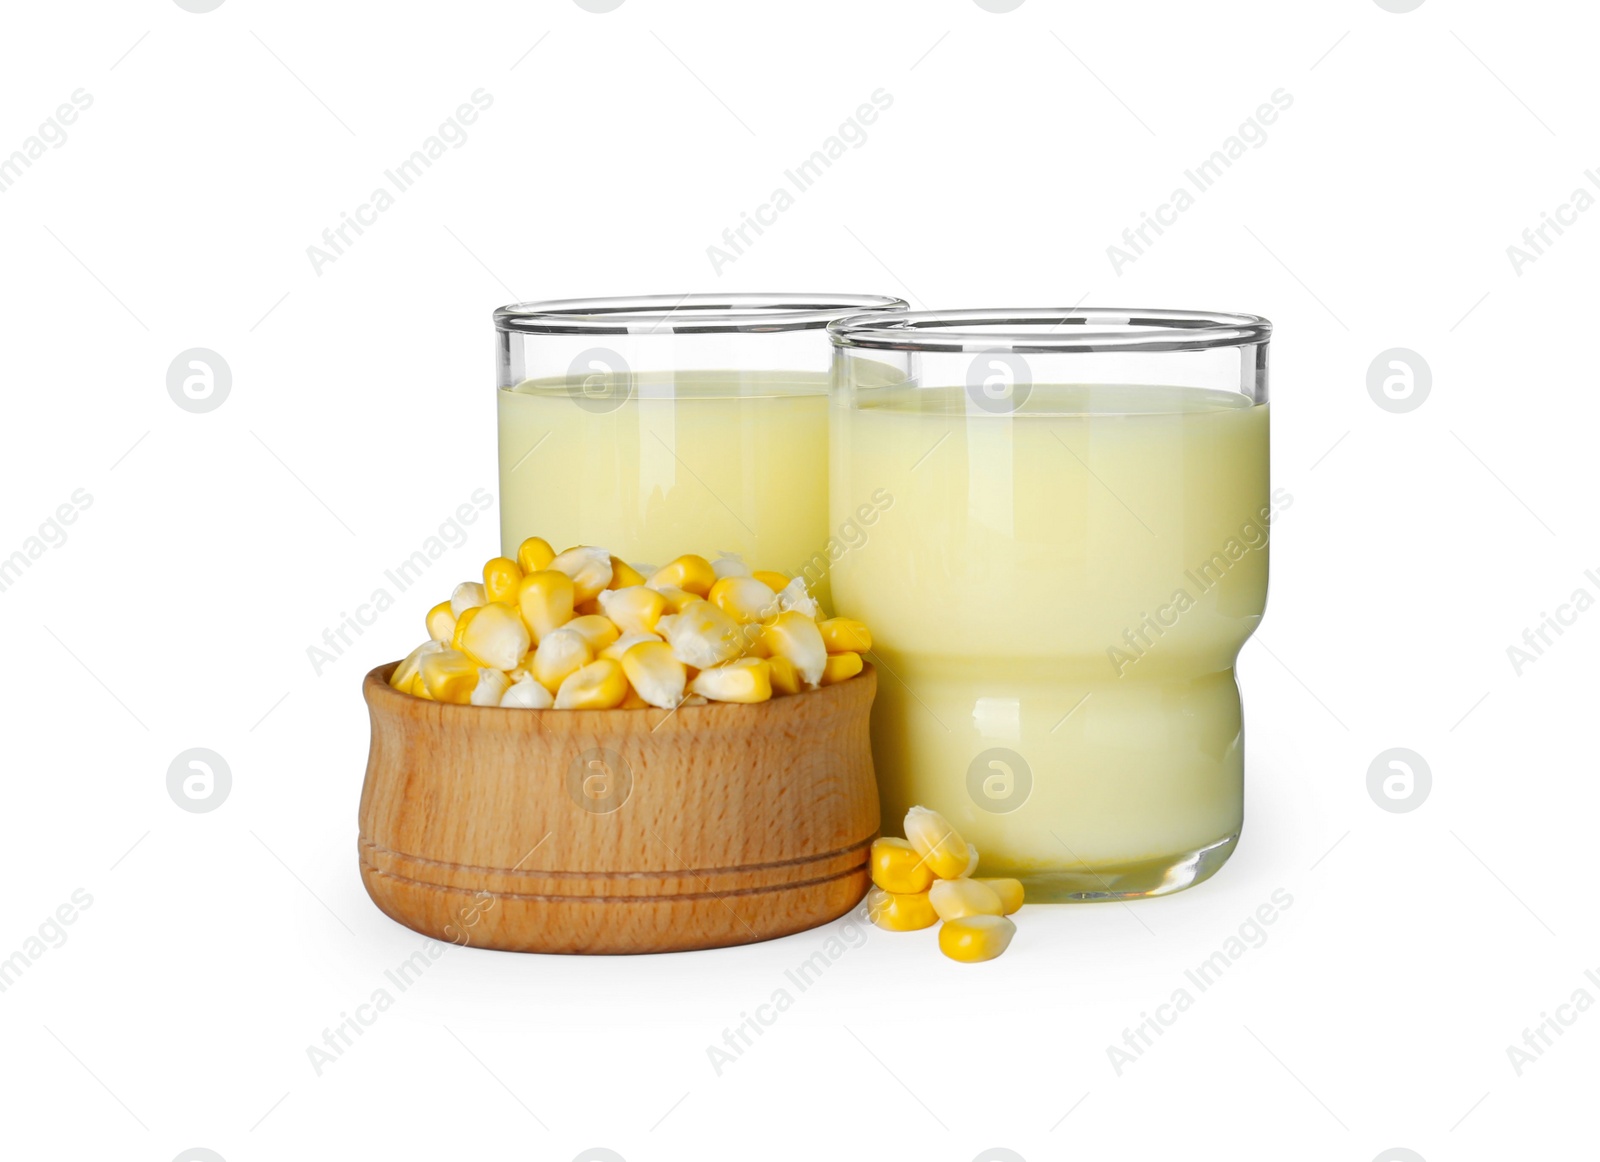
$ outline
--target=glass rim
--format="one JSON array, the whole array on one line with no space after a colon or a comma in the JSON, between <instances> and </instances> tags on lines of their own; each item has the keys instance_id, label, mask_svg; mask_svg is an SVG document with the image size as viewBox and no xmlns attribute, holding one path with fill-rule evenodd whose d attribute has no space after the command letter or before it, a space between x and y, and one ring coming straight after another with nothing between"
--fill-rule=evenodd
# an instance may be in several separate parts
<instances>
[{"instance_id":1,"label":"glass rim","mask_svg":"<svg viewBox=\"0 0 1600 1162\"><path fill-rule=\"evenodd\" d=\"M1020 353L1121 352L1127 353L1187 351L1261 344L1271 339L1272 323L1257 315L1184 310L1075 307L1071 308L999 308L941 311L892 311L839 318L827 328L835 347L928 352L1011 352Z\"/></svg>"},{"instance_id":2,"label":"glass rim","mask_svg":"<svg viewBox=\"0 0 1600 1162\"><path fill-rule=\"evenodd\" d=\"M515 303L495 309L494 320L497 331L552 335L567 334L612 335L762 333L824 328L839 318L876 311L903 310L909 306L904 299L881 295L785 293L731 293L600 297Z\"/></svg>"}]
</instances>

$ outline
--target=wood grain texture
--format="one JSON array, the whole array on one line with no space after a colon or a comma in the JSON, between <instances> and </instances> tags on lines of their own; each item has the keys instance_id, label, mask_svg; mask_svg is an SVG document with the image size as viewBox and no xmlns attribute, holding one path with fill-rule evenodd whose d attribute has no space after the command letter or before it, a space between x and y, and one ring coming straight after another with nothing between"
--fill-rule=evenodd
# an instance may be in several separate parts
<instances>
[{"instance_id":1,"label":"wood grain texture","mask_svg":"<svg viewBox=\"0 0 1600 1162\"><path fill-rule=\"evenodd\" d=\"M362 689L371 716L372 740L360 807L359 851L362 880L377 906L400 923L441 940L503 950L572 953L642 953L718 947L768 939L823 924L853 908L868 888L867 856L880 816L867 727L877 679L871 668L841 684L756 705L714 704L665 710L548 711L460 706L418 699L387 686L390 664L366 674Z\"/></svg>"}]
</instances>

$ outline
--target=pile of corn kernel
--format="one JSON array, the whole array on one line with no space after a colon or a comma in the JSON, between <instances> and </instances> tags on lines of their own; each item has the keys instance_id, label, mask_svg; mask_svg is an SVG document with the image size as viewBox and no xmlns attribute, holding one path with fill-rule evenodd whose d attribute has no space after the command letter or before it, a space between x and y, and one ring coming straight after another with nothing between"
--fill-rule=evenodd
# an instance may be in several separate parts
<instances>
[{"instance_id":1,"label":"pile of corn kernel","mask_svg":"<svg viewBox=\"0 0 1600 1162\"><path fill-rule=\"evenodd\" d=\"M557 554L546 541L535 536L521 543L516 560L499 556L484 564L482 582L466 581L426 614L429 639L398 664L389 681L394 688L428 700L480 706L543 709L673 708L709 702L755 703L841 682L859 674L872 637L864 623L843 617L825 618L800 577L750 569L737 554L722 554L715 564L698 555L684 555L647 575L603 549L579 546Z\"/></svg>"},{"instance_id":2,"label":"pile of corn kernel","mask_svg":"<svg viewBox=\"0 0 1600 1162\"><path fill-rule=\"evenodd\" d=\"M939 946L946 957L963 962L980 962L997 958L1007 949L1017 929L1009 917L1023 905L1024 887L1015 878L970 878L978 863L978 850L964 840L939 813L920 806L911 807L904 822L905 839L885 837L874 840L869 858L873 885L867 896L869 918L880 927L894 931L915 931L940 923Z\"/></svg>"}]
</instances>

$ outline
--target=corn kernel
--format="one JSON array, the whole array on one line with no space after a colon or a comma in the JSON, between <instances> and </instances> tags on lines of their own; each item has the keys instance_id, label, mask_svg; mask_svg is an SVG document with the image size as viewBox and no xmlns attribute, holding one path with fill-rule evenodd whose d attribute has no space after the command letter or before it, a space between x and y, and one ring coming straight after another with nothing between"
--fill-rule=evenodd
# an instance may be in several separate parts
<instances>
[{"instance_id":1,"label":"corn kernel","mask_svg":"<svg viewBox=\"0 0 1600 1162\"><path fill-rule=\"evenodd\" d=\"M962 877L957 879L939 880L929 888L929 900L942 921L951 921L974 915L1003 915L1003 904L998 894L988 886L970 878Z\"/></svg>"},{"instance_id":2,"label":"corn kernel","mask_svg":"<svg viewBox=\"0 0 1600 1162\"><path fill-rule=\"evenodd\" d=\"M979 854L977 849L974 844L968 843L969 859L965 871L961 874L966 877L973 877L978 869L979 863Z\"/></svg>"},{"instance_id":3,"label":"corn kernel","mask_svg":"<svg viewBox=\"0 0 1600 1162\"><path fill-rule=\"evenodd\" d=\"M718 580L730 577L751 577L751 570L740 554L719 551L718 560L712 563L713 573Z\"/></svg>"},{"instance_id":4,"label":"corn kernel","mask_svg":"<svg viewBox=\"0 0 1600 1162\"><path fill-rule=\"evenodd\" d=\"M1002 907L1001 914L1009 916L1019 910L1024 901L1024 887L1020 880L1013 878L980 878L974 881L988 886L1000 899Z\"/></svg>"},{"instance_id":5,"label":"corn kernel","mask_svg":"<svg viewBox=\"0 0 1600 1162\"><path fill-rule=\"evenodd\" d=\"M621 662L623 656L632 646L645 642L663 642L662 638L656 634L634 633L626 633L617 638L614 642L597 651L597 656Z\"/></svg>"},{"instance_id":6,"label":"corn kernel","mask_svg":"<svg viewBox=\"0 0 1600 1162\"><path fill-rule=\"evenodd\" d=\"M769 700L772 696L769 665L765 660L742 658L725 665L704 669L697 673L688 686L692 692L717 702L757 703Z\"/></svg>"},{"instance_id":7,"label":"corn kernel","mask_svg":"<svg viewBox=\"0 0 1600 1162\"><path fill-rule=\"evenodd\" d=\"M479 665L459 650L446 649L424 655L419 664L419 672L429 697L435 701L463 704L467 704L479 678Z\"/></svg>"},{"instance_id":8,"label":"corn kernel","mask_svg":"<svg viewBox=\"0 0 1600 1162\"><path fill-rule=\"evenodd\" d=\"M949 958L962 962L980 962L994 959L1005 951L1016 931L1015 924L1006 917L991 915L974 915L944 923L939 930L939 944L942 952Z\"/></svg>"},{"instance_id":9,"label":"corn kernel","mask_svg":"<svg viewBox=\"0 0 1600 1162\"><path fill-rule=\"evenodd\" d=\"M729 576L720 579L712 586L708 599L737 623L743 625L764 620L776 613L776 596L767 586L751 577Z\"/></svg>"},{"instance_id":10,"label":"corn kernel","mask_svg":"<svg viewBox=\"0 0 1600 1162\"><path fill-rule=\"evenodd\" d=\"M568 676L594 660L594 652L581 633L563 627L553 631L542 640L534 653L532 671L535 678L552 692L557 691Z\"/></svg>"},{"instance_id":11,"label":"corn kernel","mask_svg":"<svg viewBox=\"0 0 1600 1162\"><path fill-rule=\"evenodd\" d=\"M555 557L548 566L550 570L565 573L573 580L575 606L593 600L609 583L612 577L611 555L605 550L586 546L579 546L567 550Z\"/></svg>"},{"instance_id":12,"label":"corn kernel","mask_svg":"<svg viewBox=\"0 0 1600 1162\"><path fill-rule=\"evenodd\" d=\"M473 615L467 622L456 647L482 665L504 671L515 668L529 648L532 638L517 610L503 602L492 602L469 612Z\"/></svg>"},{"instance_id":13,"label":"corn kernel","mask_svg":"<svg viewBox=\"0 0 1600 1162\"><path fill-rule=\"evenodd\" d=\"M477 582L464 582L455 587L450 600L451 612L459 619L465 610L486 604L488 600L484 586Z\"/></svg>"},{"instance_id":14,"label":"corn kernel","mask_svg":"<svg viewBox=\"0 0 1600 1162\"><path fill-rule=\"evenodd\" d=\"M645 709L651 708L651 704L647 701L630 685L626 696L618 708L630 710Z\"/></svg>"},{"instance_id":15,"label":"corn kernel","mask_svg":"<svg viewBox=\"0 0 1600 1162\"><path fill-rule=\"evenodd\" d=\"M708 601L696 600L685 607L680 614L659 617L655 628L672 647L680 661L698 668L709 668L738 656L744 648L744 641L738 625L726 614Z\"/></svg>"},{"instance_id":16,"label":"corn kernel","mask_svg":"<svg viewBox=\"0 0 1600 1162\"><path fill-rule=\"evenodd\" d=\"M817 625L809 616L794 610L785 610L764 627L761 634L761 644L770 655L786 657L793 663L805 685L809 687L817 685L822 677L827 661L827 655Z\"/></svg>"},{"instance_id":17,"label":"corn kernel","mask_svg":"<svg viewBox=\"0 0 1600 1162\"><path fill-rule=\"evenodd\" d=\"M501 707L532 709L550 709L553 705L553 697L549 690L534 679L530 674L509 685L499 702Z\"/></svg>"},{"instance_id":18,"label":"corn kernel","mask_svg":"<svg viewBox=\"0 0 1600 1162\"><path fill-rule=\"evenodd\" d=\"M519 584L518 603L521 615L530 632L532 641L537 643L547 634L574 618L574 589L571 579L559 571L547 570L526 574Z\"/></svg>"},{"instance_id":19,"label":"corn kernel","mask_svg":"<svg viewBox=\"0 0 1600 1162\"><path fill-rule=\"evenodd\" d=\"M503 696L510 684L505 673L499 669L489 668L479 668L477 682L473 689L469 700L471 705L495 707L500 705Z\"/></svg>"},{"instance_id":20,"label":"corn kernel","mask_svg":"<svg viewBox=\"0 0 1600 1162\"><path fill-rule=\"evenodd\" d=\"M770 678L774 696L794 695L801 692L802 684L797 670L789 659L782 657L773 657L768 659Z\"/></svg>"},{"instance_id":21,"label":"corn kernel","mask_svg":"<svg viewBox=\"0 0 1600 1162\"><path fill-rule=\"evenodd\" d=\"M612 577L607 587L613 589L623 588L645 584L646 580L644 575L612 554L610 559L612 570Z\"/></svg>"},{"instance_id":22,"label":"corn kernel","mask_svg":"<svg viewBox=\"0 0 1600 1162\"><path fill-rule=\"evenodd\" d=\"M687 680L686 668L673 654L671 648L664 642L645 641L634 645L625 652L621 659L622 668L632 688L646 704L665 709L675 708L683 698Z\"/></svg>"},{"instance_id":23,"label":"corn kernel","mask_svg":"<svg viewBox=\"0 0 1600 1162\"><path fill-rule=\"evenodd\" d=\"M515 603L518 584L524 574L517 562L504 557L495 557L486 562L483 568L484 588L489 602Z\"/></svg>"},{"instance_id":24,"label":"corn kernel","mask_svg":"<svg viewBox=\"0 0 1600 1162\"><path fill-rule=\"evenodd\" d=\"M908 811L904 824L905 835L937 877L945 879L956 879L966 874L973 850L938 812L919 806L914 806Z\"/></svg>"},{"instance_id":25,"label":"corn kernel","mask_svg":"<svg viewBox=\"0 0 1600 1162\"><path fill-rule=\"evenodd\" d=\"M415 649L397 665L391 676L389 684L393 687L404 692L409 692L413 682L419 672L421 658L427 654L438 652L446 647L443 643L431 639Z\"/></svg>"},{"instance_id":26,"label":"corn kernel","mask_svg":"<svg viewBox=\"0 0 1600 1162\"><path fill-rule=\"evenodd\" d=\"M434 700L428 692L420 669L412 678L408 692L425 700Z\"/></svg>"},{"instance_id":27,"label":"corn kernel","mask_svg":"<svg viewBox=\"0 0 1600 1162\"><path fill-rule=\"evenodd\" d=\"M788 585L790 578L783 574L775 571L756 570L752 573L752 577L766 585L776 593L780 592Z\"/></svg>"},{"instance_id":28,"label":"corn kernel","mask_svg":"<svg viewBox=\"0 0 1600 1162\"><path fill-rule=\"evenodd\" d=\"M627 680L620 665L608 659L601 659L588 664L567 676L557 692L554 705L556 709L609 709L619 707L626 698L629 688Z\"/></svg>"},{"instance_id":29,"label":"corn kernel","mask_svg":"<svg viewBox=\"0 0 1600 1162\"><path fill-rule=\"evenodd\" d=\"M929 901L927 893L891 893L877 886L869 890L866 899L869 919L878 926L891 931L913 931L927 928L938 922L938 918Z\"/></svg>"},{"instance_id":30,"label":"corn kernel","mask_svg":"<svg viewBox=\"0 0 1600 1162\"><path fill-rule=\"evenodd\" d=\"M858 653L848 653L827 654L820 685L826 686L842 682L862 672L864 663Z\"/></svg>"},{"instance_id":31,"label":"corn kernel","mask_svg":"<svg viewBox=\"0 0 1600 1162\"><path fill-rule=\"evenodd\" d=\"M576 617L561 628L573 630L584 637L596 655L619 639L620 633L619 629L609 618L602 615L595 614Z\"/></svg>"},{"instance_id":32,"label":"corn kernel","mask_svg":"<svg viewBox=\"0 0 1600 1162\"><path fill-rule=\"evenodd\" d=\"M443 601L431 608L426 615L426 628L431 639L438 642L447 643L452 639L456 618L449 601Z\"/></svg>"},{"instance_id":33,"label":"corn kernel","mask_svg":"<svg viewBox=\"0 0 1600 1162\"><path fill-rule=\"evenodd\" d=\"M864 653L872 648L872 639L868 627L858 620L842 617L834 617L819 622L818 627L828 653L832 654L849 652Z\"/></svg>"},{"instance_id":34,"label":"corn kernel","mask_svg":"<svg viewBox=\"0 0 1600 1162\"><path fill-rule=\"evenodd\" d=\"M870 854L870 867L872 882L884 891L899 894L926 893L933 884L935 877L912 845L907 840L891 837L881 837L873 842Z\"/></svg>"},{"instance_id":35,"label":"corn kernel","mask_svg":"<svg viewBox=\"0 0 1600 1162\"><path fill-rule=\"evenodd\" d=\"M451 648L460 650L462 640L468 628L482 606L474 606L463 609L455 622L449 644Z\"/></svg>"},{"instance_id":36,"label":"corn kernel","mask_svg":"<svg viewBox=\"0 0 1600 1162\"><path fill-rule=\"evenodd\" d=\"M637 585L603 592L598 599L604 614L623 632L654 633L659 619L666 611L666 600L661 594L641 585Z\"/></svg>"},{"instance_id":37,"label":"corn kernel","mask_svg":"<svg viewBox=\"0 0 1600 1162\"><path fill-rule=\"evenodd\" d=\"M819 605L810 594L804 578L796 576L778 594L778 606L784 610L793 610L815 621L821 619L822 613Z\"/></svg>"},{"instance_id":38,"label":"corn kernel","mask_svg":"<svg viewBox=\"0 0 1600 1162\"><path fill-rule=\"evenodd\" d=\"M555 554L548 542L538 537L529 537L523 541L518 550L517 561L524 574L529 574L549 569Z\"/></svg>"},{"instance_id":39,"label":"corn kernel","mask_svg":"<svg viewBox=\"0 0 1600 1162\"><path fill-rule=\"evenodd\" d=\"M702 598L706 597L717 578L712 566L704 557L688 554L677 558L659 570L650 579L649 584L653 589L668 586L684 589Z\"/></svg>"},{"instance_id":40,"label":"corn kernel","mask_svg":"<svg viewBox=\"0 0 1600 1162\"><path fill-rule=\"evenodd\" d=\"M668 612L675 614L681 612L685 606L700 598L687 590L668 585L658 586L649 586L664 598Z\"/></svg>"}]
</instances>

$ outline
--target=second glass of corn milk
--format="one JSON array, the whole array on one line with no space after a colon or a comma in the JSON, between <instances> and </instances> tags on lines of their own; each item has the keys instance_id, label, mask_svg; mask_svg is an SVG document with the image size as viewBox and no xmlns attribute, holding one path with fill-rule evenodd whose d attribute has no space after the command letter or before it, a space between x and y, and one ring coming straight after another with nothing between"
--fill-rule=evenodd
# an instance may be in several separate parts
<instances>
[{"instance_id":1,"label":"second glass of corn milk","mask_svg":"<svg viewBox=\"0 0 1600 1162\"><path fill-rule=\"evenodd\" d=\"M880 681L871 730L886 834L897 834L909 806L937 809L980 852L980 875L1020 877L1031 901L1132 898L1178 891L1211 876L1233 852L1243 821L1243 719L1234 659L1265 611L1269 519L1267 361L1271 324L1257 316L1078 308L880 314L836 321L830 461L832 519L837 524L876 493L888 496L863 539L832 566L836 610L870 626Z\"/></svg>"},{"instance_id":2,"label":"second glass of corn milk","mask_svg":"<svg viewBox=\"0 0 1600 1162\"><path fill-rule=\"evenodd\" d=\"M819 578L806 564L826 553L830 539L826 498L827 392L831 347L824 328L836 317L905 306L900 299L858 295L742 294L608 298L512 304L496 311L502 550L510 557L528 536L542 536L558 550L580 544L604 547L630 562L660 565L686 552L741 554L751 566Z\"/></svg>"}]
</instances>

